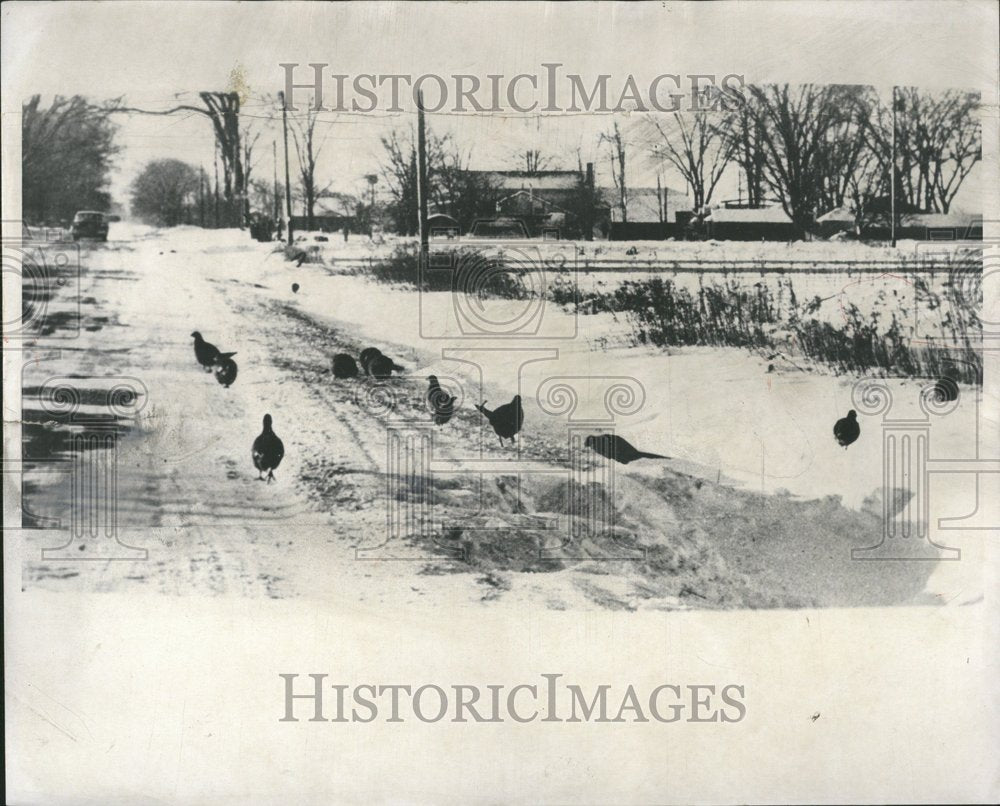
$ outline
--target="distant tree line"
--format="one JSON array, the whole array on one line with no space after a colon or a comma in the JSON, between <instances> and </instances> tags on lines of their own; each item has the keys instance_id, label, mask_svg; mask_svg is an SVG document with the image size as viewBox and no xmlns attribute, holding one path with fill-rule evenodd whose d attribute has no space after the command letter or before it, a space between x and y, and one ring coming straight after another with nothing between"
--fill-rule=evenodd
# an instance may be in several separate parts
<instances>
[{"instance_id":1,"label":"distant tree line","mask_svg":"<svg viewBox=\"0 0 1000 806\"><path fill-rule=\"evenodd\" d=\"M109 211L111 200L108 187L111 168L119 148L114 141L117 129L110 117L117 103L95 104L78 95L70 97L55 96L47 106L42 104L40 95L35 95L22 105L22 218L31 223L53 223L68 222L78 210Z\"/></svg>"},{"instance_id":2,"label":"distant tree line","mask_svg":"<svg viewBox=\"0 0 1000 806\"><path fill-rule=\"evenodd\" d=\"M859 225L886 219L891 180L892 139L895 131L897 211L948 212L965 179L982 157L979 94L957 90L929 91L903 86L893 93L894 105L868 86L775 84L745 87L740 95L707 88L697 108L664 113L639 110L622 122L616 119L594 145L607 150L616 199L604 199L586 186L583 171L579 170L579 187L567 210L578 222L586 222L596 203L614 204L624 222L630 214L627 169L636 158L684 179L696 211L712 204L726 170L738 169L741 193L751 207L775 199L803 233L813 229L818 215L837 207L851 207ZM283 187L275 204L275 182L251 177L262 120L274 123L276 118L241 114L241 98L234 92L201 92L199 102L157 111L128 108L118 100L95 104L80 96L56 97L45 107L37 94L22 105L23 211L29 221L65 221L80 209L109 210L108 180L117 149L112 115L119 113L167 114L197 112L211 123L222 168L220 185L213 192L198 169L159 162L132 192L142 203L142 215L164 222L190 219L203 225L243 226L252 207L269 217L282 203ZM399 128L382 137L381 204L375 205L371 185L360 183L357 195L335 194L318 177L317 163L325 138L318 136L315 112L290 118L290 138L298 165L292 196L311 222L319 199L366 225L380 217L384 226L409 235L417 232L416 145L412 129ZM494 215L500 193L484 172L469 170L471 154L452 137L429 132L427 140L429 205L453 215L464 230L477 218ZM532 148L520 154L529 173L547 169L554 157ZM192 206L191 170L199 186L196 212ZM176 188L186 188L184 204L176 200ZM263 98L257 108L267 108L273 99Z\"/></svg>"},{"instance_id":3,"label":"distant tree line","mask_svg":"<svg viewBox=\"0 0 1000 806\"><path fill-rule=\"evenodd\" d=\"M205 217L204 196L200 191L204 185L204 177L200 176L199 169L177 159L159 159L147 163L131 185L131 206L132 214L147 223L160 226L176 226L182 224L198 224Z\"/></svg>"},{"instance_id":4,"label":"distant tree line","mask_svg":"<svg viewBox=\"0 0 1000 806\"><path fill-rule=\"evenodd\" d=\"M892 169L893 110L872 87L845 85L780 85L747 86L740 97L707 91L698 110L636 115L629 133L633 143L651 162L671 168L687 182L696 209L709 205L726 166L737 166L749 206L759 205L767 198L776 199L802 232L812 230L817 216L836 207L851 206L860 222L887 214L886 198L890 195ZM896 192L899 210L947 213L962 183L982 156L979 94L957 90L931 91L902 87L893 92L895 107Z\"/></svg>"},{"instance_id":5,"label":"distant tree line","mask_svg":"<svg viewBox=\"0 0 1000 806\"><path fill-rule=\"evenodd\" d=\"M850 207L859 226L888 221L893 127L893 108L872 86L776 84L746 87L740 95L709 88L702 93L696 108L664 113L638 110L621 123L616 118L595 146L605 150L613 186L611 199L588 191L581 166L578 193L567 212L585 222L588 208L600 202L618 209L621 221L629 221L629 193L626 170L633 158L684 179L695 212L712 205L725 173L738 169L741 196L749 207L778 202L801 232L814 231L817 217L834 208ZM897 213L949 211L957 192L982 155L978 93L956 90L930 91L904 87L894 91ZM457 219L464 230L477 217L494 214L498 191L481 172L468 172L469 157L450 136L441 137L429 132L427 144L429 202ZM416 233L417 221L415 137L409 129L397 129L383 138L383 174L390 198L385 210L389 226L404 234ZM552 157L532 148L520 155L529 174L550 166Z\"/></svg>"}]
</instances>

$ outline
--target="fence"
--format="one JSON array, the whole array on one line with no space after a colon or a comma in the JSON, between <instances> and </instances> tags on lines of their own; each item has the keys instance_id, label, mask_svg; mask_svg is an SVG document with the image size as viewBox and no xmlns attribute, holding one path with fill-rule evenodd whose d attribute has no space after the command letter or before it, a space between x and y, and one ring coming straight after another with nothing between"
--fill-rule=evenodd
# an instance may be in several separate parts
<instances>
[{"instance_id":1,"label":"fence","mask_svg":"<svg viewBox=\"0 0 1000 806\"><path fill-rule=\"evenodd\" d=\"M588 257L578 256L572 262L572 272L649 272L676 273L819 274L826 273L883 275L888 274L941 274L954 270L954 265L947 262L923 259L903 260L852 260L802 259L774 260L765 258L753 259L710 260L692 259ZM512 272L550 271L555 275L566 270L567 262L562 260L558 248L553 249L551 260L542 257L541 265L529 260L519 259L517 255L518 243L512 241L511 248L514 258L506 268ZM333 273L344 273L356 270L368 270L389 255L345 258L321 256L321 262ZM475 248L470 242L464 242L465 248ZM486 246L492 250L497 248L495 242ZM545 242L532 243L533 250Z\"/></svg>"}]
</instances>

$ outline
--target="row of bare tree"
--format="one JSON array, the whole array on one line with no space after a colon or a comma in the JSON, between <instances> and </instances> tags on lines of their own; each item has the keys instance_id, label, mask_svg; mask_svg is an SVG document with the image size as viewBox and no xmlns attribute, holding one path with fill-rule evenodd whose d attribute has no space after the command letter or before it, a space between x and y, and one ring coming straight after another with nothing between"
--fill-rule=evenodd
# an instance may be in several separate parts
<instances>
[{"instance_id":1,"label":"row of bare tree","mask_svg":"<svg viewBox=\"0 0 1000 806\"><path fill-rule=\"evenodd\" d=\"M868 85L782 85L748 86L741 98L706 91L698 109L664 113L632 113L625 121L614 120L596 144L607 153L616 198L610 200L628 222L629 202L627 167L634 154L648 166L677 175L686 183L695 211L710 206L725 172L736 169L747 206L777 201L803 233L814 228L817 215L838 207L853 209L859 227L888 216L894 126L898 212L948 212L961 185L981 156L981 127L978 118L979 94L953 90L935 92L903 87L894 90L895 111ZM450 138L431 137L427 146L431 200L463 222L489 212L496 194L482 179L467 175L468 156ZM383 138L384 154L383 173L392 198L388 214L402 233L416 230L416 159L412 132L400 129ZM563 161L534 149L523 152L525 173L537 173ZM581 187L580 206L590 201Z\"/></svg>"},{"instance_id":2,"label":"row of bare tree","mask_svg":"<svg viewBox=\"0 0 1000 806\"><path fill-rule=\"evenodd\" d=\"M686 182L696 210L710 205L726 170L736 166L749 204L757 206L769 198L777 200L802 231L809 231L820 213L845 205L852 207L860 223L884 213L884 199L889 195L892 155L896 154L896 190L900 210L947 212L966 177L982 156L977 94L953 90L933 92L904 87L893 92L895 110L867 86L787 85L748 86L739 98L707 90L697 111L631 114L623 124L616 120L596 145L607 148L622 219L628 221L627 165L632 156L678 175ZM39 220L64 216L84 207L108 208L107 179L115 152L113 115L122 113L156 114L197 113L211 123L222 168L222 226L244 226L253 200L269 214L275 208L277 182L251 178L263 126L273 126L277 119L274 98L256 98L261 115L246 114L237 92L201 92L200 104L185 103L163 110L136 109L116 100L97 106L80 97L57 98L44 110L37 95L23 105L23 175L25 216ZM495 209L496 191L480 173L468 171L471 153L450 137L431 134L426 147L431 202L453 213L462 225ZM382 213L402 233L416 232L416 148L412 130L400 129L383 137L382 175L389 200ZM316 201L331 191L318 177L317 166L325 140L335 122L308 111L288 117L297 166L297 197L311 227ZM337 194L345 215L375 213L354 196ZM527 172L540 171L552 161L538 149L524 152ZM580 206L594 202L581 187Z\"/></svg>"},{"instance_id":3,"label":"row of bare tree","mask_svg":"<svg viewBox=\"0 0 1000 806\"><path fill-rule=\"evenodd\" d=\"M108 210L111 201L108 189L110 172L119 149L115 142L116 127L109 116L117 102L94 104L79 96L68 97L56 96L47 107L43 106L39 95L35 95L22 105L22 218L33 224L49 223L55 225L69 221L78 210Z\"/></svg>"},{"instance_id":4,"label":"row of bare tree","mask_svg":"<svg viewBox=\"0 0 1000 806\"><path fill-rule=\"evenodd\" d=\"M739 168L749 204L757 205L769 197L777 200L802 231L810 230L817 215L834 208L850 205L860 222L884 213L884 201L890 192L892 154L896 155L896 190L900 210L948 213L957 192L982 154L978 94L954 90L932 92L907 87L894 90L895 112L872 87L837 85L785 85L748 86L740 103L721 95L707 96L702 109L662 115L637 115L627 137L653 163L670 167L687 182L696 210L710 205L723 173L731 164Z\"/></svg>"}]
</instances>

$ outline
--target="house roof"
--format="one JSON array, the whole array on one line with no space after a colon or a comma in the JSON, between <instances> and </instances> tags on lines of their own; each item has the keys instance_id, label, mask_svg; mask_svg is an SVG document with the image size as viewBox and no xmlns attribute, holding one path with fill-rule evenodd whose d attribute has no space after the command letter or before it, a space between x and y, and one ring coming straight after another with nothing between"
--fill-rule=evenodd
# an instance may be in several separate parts
<instances>
[{"instance_id":1,"label":"house roof","mask_svg":"<svg viewBox=\"0 0 1000 806\"><path fill-rule=\"evenodd\" d=\"M550 190L570 191L577 188L581 179L580 173L576 171L553 171L530 172L524 171L476 171L470 172L486 176L492 183L502 190L530 189L539 191Z\"/></svg>"},{"instance_id":2,"label":"house roof","mask_svg":"<svg viewBox=\"0 0 1000 806\"><path fill-rule=\"evenodd\" d=\"M905 215L902 222L903 226L922 226L930 228L963 228L982 226L983 220L982 215L965 213L960 211L953 211L948 213L930 213Z\"/></svg>"},{"instance_id":3,"label":"house roof","mask_svg":"<svg viewBox=\"0 0 1000 806\"><path fill-rule=\"evenodd\" d=\"M315 199L314 206L314 216L328 216L348 218L353 217L354 213L353 206L355 202L351 199L346 197L339 198L335 196L321 196Z\"/></svg>"},{"instance_id":4,"label":"house roof","mask_svg":"<svg viewBox=\"0 0 1000 806\"><path fill-rule=\"evenodd\" d=\"M497 204L502 205L516 198L527 198L536 201L546 209L554 209L565 212L562 207L555 203L550 199L537 194L535 189L520 189L502 197L498 200Z\"/></svg>"},{"instance_id":5,"label":"house roof","mask_svg":"<svg viewBox=\"0 0 1000 806\"><path fill-rule=\"evenodd\" d=\"M932 228L956 228L982 226L982 216L977 214L970 214L960 211L953 211L948 213L901 213L901 226L922 226ZM850 208L843 206L834 209L817 218L817 223L837 222L854 223L855 217Z\"/></svg>"},{"instance_id":6,"label":"house roof","mask_svg":"<svg viewBox=\"0 0 1000 806\"><path fill-rule=\"evenodd\" d=\"M831 210L817 218L817 223L848 223L853 224L855 220L855 214L848 208L842 206Z\"/></svg>"},{"instance_id":7,"label":"house roof","mask_svg":"<svg viewBox=\"0 0 1000 806\"><path fill-rule=\"evenodd\" d=\"M791 223L791 219L780 206L763 208L715 208L710 211L707 220L718 223Z\"/></svg>"}]
</instances>

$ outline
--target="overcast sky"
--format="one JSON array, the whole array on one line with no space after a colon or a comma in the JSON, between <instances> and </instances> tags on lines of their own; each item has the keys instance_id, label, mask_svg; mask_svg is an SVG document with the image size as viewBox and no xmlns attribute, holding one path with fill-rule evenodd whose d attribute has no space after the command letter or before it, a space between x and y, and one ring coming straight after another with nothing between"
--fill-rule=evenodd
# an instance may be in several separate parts
<instances>
[{"instance_id":1,"label":"overcast sky","mask_svg":"<svg viewBox=\"0 0 1000 806\"><path fill-rule=\"evenodd\" d=\"M631 73L643 91L658 74L742 74L748 82L855 83L981 89L995 114L996 5L992 3L822 3L604 4L346 4L166 3L3 4L3 114L18 114L21 100L33 93L83 94L95 99L124 96L129 105L156 109L194 99L197 90L243 89L250 95L247 111L265 131L258 144L256 175L272 175L271 143L281 132L266 119L273 113L255 99L283 88L282 62L300 63L296 76L306 81L310 61L328 64L327 73L475 75L503 74L507 80L520 72L543 75L542 63L561 62L560 73L580 73L588 86L602 73L610 74L613 97ZM534 147L555 159L552 167L576 168L577 158L597 162L600 182L610 184L608 151L597 143L600 132L609 128L609 116L519 114L508 109L503 115L428 115L434 132L451 132L478 168L520 168L515 155ZM119 199L142 164L154 158L174 157L212 169L213 133L205 117L195 114L166 117L121 116L122 147L112 189ZM376 172L383 152L379 137L392 127L413 125L413 113L325 114L319 128L323 142L319 173L339 191L358 192L366 173ZM956 203L968 210L981 209L982 171L975 172ZM629 172L632 184L655 185L655 168L634 153ZM720 190L719 197L736 196L735 173ZM683 191L683 181L668 173L664 182Z\"/></svg>"}]
</instances>

